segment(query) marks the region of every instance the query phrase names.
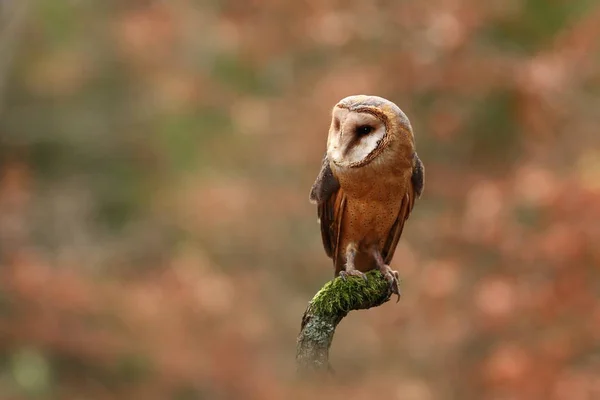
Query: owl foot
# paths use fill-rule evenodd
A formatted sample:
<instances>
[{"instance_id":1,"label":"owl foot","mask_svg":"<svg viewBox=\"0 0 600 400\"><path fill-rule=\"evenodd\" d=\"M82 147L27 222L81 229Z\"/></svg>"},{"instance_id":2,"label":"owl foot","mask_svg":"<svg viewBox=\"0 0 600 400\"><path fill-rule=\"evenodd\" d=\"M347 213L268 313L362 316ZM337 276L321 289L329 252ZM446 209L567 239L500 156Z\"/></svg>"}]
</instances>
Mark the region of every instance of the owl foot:
<instances>
[{"instance_id":1,"label":"owl foot","mask_svg":"<svg viewBox=\"0 0 600 400\"><path fill-rule=\"evenodd\" d=\"M358 276L364 279L365 282L369 281L366 275L366 274L356 269L346 269L348 270L343 270L339 272L339 275L341 279L345 281L346 280L348 276Z\"/></svg>"},{"instance_id":2,"label":"owl foot","mask_svg":"<svg viewBox=\"0 0 600 400\"><path fill-rule=\"evenodd\" d=\"M400 299L401 293L398 282L399 282L399 276L398 271L392 270L388 265L384 264L378 268L388 282L392 291L392 293L397 295L397 303Z\"/></svg>"},{"instance_id":3,"label":"owl foot","mask_svg":"<svg viewBox=\"0 0 600 400\"><path fill-rule=\"evenodd\" d=\"M347 258L344 270L339 272L339 276L345 281L347 278L347 276L359 276L363 278L366 282L368 280L366 274L356 269L355 264L355 259L357 251L357 246L354 244L349 244L346 250L346 258Z\"/></svg>"}]
</instances>

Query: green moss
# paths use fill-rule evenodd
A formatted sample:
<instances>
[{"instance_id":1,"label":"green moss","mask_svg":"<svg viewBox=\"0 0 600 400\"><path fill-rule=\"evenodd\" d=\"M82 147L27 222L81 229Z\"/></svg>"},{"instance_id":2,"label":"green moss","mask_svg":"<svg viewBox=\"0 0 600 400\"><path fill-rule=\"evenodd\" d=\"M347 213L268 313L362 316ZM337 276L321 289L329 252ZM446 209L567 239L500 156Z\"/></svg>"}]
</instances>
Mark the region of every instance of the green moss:
<instances>
[{"instance_id":1,"label":"green moss","mask_svg":"<svg viewBox=\"0 0 600 400\"><path fill-rule=\"evenodd\" d=\"M297 347L296 360L299 371L303 374L310 371L329 371L329 351L337 324L352 310L366 309L378 306L388 301L392 293L390 285L379 271L374 270L367 273L367 280L356 276L351 276L344 279L338 277L327 283L323 287L312 299L302 319L301 330L297 340Z\"/></svg>"},{"instance_id":2,"label":"green moss","mask_svg":"<svg viewBox=\"0 0 600 400\"><path fill-rule=\"evenodd\" d=\"M367 279L366 281L360 277L352 276L343 279L339 277L327 283L323 287L313 298L309 307L309 313L315 315L326 317L331 317L339 315L343 318L350 310L364 309L380 305L389 299L391 293L388 283L382 274L376 269L367 273Z\"/></svg>"}]
</instances>

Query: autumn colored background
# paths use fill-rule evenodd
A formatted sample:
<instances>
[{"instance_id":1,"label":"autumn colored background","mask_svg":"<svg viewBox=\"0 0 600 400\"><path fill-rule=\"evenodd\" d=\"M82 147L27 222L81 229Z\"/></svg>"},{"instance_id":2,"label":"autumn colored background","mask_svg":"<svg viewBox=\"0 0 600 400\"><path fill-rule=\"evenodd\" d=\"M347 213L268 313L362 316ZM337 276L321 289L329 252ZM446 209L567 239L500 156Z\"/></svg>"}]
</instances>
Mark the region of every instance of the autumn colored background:
<instances>
[{"instance_id":1,"label":"autumn colored background","mask_svg":"<svg viewBox=\"0 0 600 400\"><path fill-rule=\"evenodd\" d=\"M0 5L0 399L236 399L561 400L600 400L600 4L591 0L275 1L1 0ZM330 356L338 381L316 386L297 381L294 374L295 341L306 302L332 275L332 267L322 248L315 208L307 199L324 151L331 107L344 96L363 93L380 95L397 103L411 119L426 172L425 190L407 225L392 266L401 272L403 299L372 310L351 313L338 328Z\"/></svg>"}]
</instances>

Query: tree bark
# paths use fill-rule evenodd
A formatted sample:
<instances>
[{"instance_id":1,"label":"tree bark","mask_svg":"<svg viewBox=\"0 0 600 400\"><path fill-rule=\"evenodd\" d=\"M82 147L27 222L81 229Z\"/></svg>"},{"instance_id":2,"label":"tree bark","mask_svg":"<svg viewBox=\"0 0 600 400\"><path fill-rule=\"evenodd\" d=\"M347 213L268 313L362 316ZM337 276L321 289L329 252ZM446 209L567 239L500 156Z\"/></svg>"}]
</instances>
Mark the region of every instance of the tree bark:
<instances>
[{"instance_id":1,"label":"tree bark","mask_svg":"<svg viewBox=\"0 0 600 400\"><path fill-rule=\"evenodd\" d=\"M344 279L338 277L326 283L310 302L302 318L301 329L297 339L296 363L298 372L303 375L310 373L326 373L331 370L329 362L329 351L337 325L350 311L355 310L367 309L381 305L389 300L392 293L390 285L379 271L374 270L367 273L367 281L358 276L351 276Z\"/></svg>"}]
</instances>

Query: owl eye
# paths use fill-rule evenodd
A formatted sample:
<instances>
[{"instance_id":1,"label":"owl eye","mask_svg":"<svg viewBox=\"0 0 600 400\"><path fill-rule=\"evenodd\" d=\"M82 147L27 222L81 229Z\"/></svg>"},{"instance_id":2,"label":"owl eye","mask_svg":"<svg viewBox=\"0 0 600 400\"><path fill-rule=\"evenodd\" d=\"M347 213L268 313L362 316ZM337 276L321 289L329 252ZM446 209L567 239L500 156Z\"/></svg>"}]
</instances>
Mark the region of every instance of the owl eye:
<instances>
[{"instance_id":1,"label":"owl eye","mask_svg":"<svg viewBox=\"0 0 600 400\"><path fill-rule=\"evenodd\" d=\"M365 136L372 132L373 131L373 127L368 125L361 125L363 126L359 126L356 130L356 132L358 136Z\"/></svg>"}]
</instances>

